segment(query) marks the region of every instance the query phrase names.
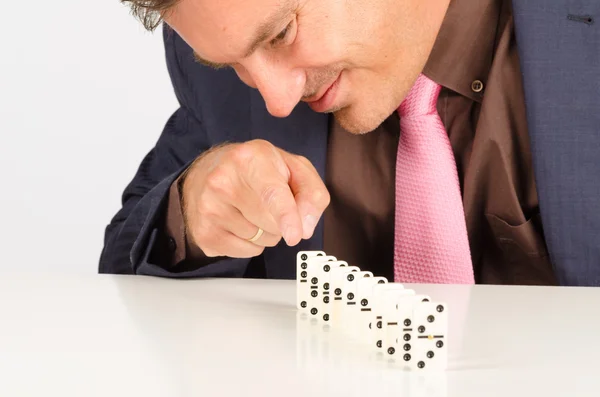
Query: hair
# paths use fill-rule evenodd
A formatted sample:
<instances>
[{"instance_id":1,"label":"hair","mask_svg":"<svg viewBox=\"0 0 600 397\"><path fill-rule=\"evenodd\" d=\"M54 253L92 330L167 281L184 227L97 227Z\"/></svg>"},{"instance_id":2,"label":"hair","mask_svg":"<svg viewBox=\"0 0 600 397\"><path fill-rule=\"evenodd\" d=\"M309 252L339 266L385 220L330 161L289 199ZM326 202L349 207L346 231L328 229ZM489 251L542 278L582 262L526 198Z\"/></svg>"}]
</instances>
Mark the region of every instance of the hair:
<instances>
[{"instance_id":1,"label":"hair","mask_svg":"<svg viewBox=\"0 0 600 397\"><path fill-rule=\"evenodd\" d=\"M155 30L157 26L161 24L165 13L172 9L180 0L119 0L124 4L129 4L132 13L143 25L147 30L151 31Z\"/></svg>"}]
</instances>

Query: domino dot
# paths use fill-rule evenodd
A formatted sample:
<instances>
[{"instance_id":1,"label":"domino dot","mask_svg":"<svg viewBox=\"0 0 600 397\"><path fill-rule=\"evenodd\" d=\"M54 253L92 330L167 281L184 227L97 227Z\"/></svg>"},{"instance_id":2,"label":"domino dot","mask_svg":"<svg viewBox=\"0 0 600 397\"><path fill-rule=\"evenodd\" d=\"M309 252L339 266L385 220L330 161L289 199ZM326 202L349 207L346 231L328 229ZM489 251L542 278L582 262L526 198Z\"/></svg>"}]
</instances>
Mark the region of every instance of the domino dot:
<instances>
[{"instance_id":1,"label":"domino dot","mask_svg":"<svg viewBox=\"0 0 600 397\"><path fill-rule=\"evenodd\" d=\"M420 333L424 333L425 331L425 327L423 326L419 326L418 330Z\"/></svg>"},{"instance_id":2,"label":"domino dot","mask_svg":"<svg viewBox=\"0 0 600 397\"><path fill-rule=\"evenodd\" d=\"M323 300L325 304L329 303L330 298L327 296L325 296Z\"/></svg>"},{"instance_id":3,"label":"domino dot","mask_svg":"<svg viewBox=\"0 0 600 397\"><path fill-rule=\"evenodd\" d=\"M436 345L438 348L442 348L444 344L442 341L438 341L437 340Z\"/></svg>"},{"instance_id":4,"label":"domino dot","mask_svg":"<svg viewBox=\"0 0 600 397\"><path fill-rule=\"evenodd\" d=\"M353 274L349 274L347 277L348 282L349 281L353 281L354 280L354 276Z\"/></svg>"},{"instance_id":5,"label":"domino dot","mask_svg":"<svg viewBox=\"0 0 600 397\"><path fill-rule=\"evenodd\" d=\"M404 325L408 327L409 326L411 325L411 320L409 319L405 319L404 321Z\"/></svg>"},{"instance_id":6,"label":"domino dot","mask_svg":"<svg viewBox=\"0 0 600 397\"><path fill-rule=\"evenodd\" d=\"M366 274L365 273L364 278L366 278L370 277L370 274Z\"/></svg>"},{"instance_id":7,"label":"domino dot","mask_svg":"<svg viewBox=\"0 0 600 397\"><path fill-rule=\"evenodd\" d=\"M319 311L315 308L312 308L311 310L311 314L316 315L318 312Z\"/></svg>"},{"instance_id":8,"label":"domino dot","mask_svg":"<svg viewBox=\"0 0 600 397\"><path fill-rule=\"evenodd\" d=\"M381 329L382 327L382 321L378 321L377 324L377 328Z\"/></svg>"},{"instance_id":9,"label":"domino dot","mask_svg":"<svg viewBox=\"0 0 600 397\"><path fill-rule=\"evenodd\" d=\"M308 257L307 254L303 254L302 253L301 258L303 261L307 260ZM320 253L319 256L321 256Z\"/></svg>"},{"instance_id":10,"label":"domino dot","mask_svg":"<svg viewBox=\"0 0 600 397\"><path fill-rule=\"evenodd\" d=\"M444 307L442 305L438 305L436 309L438 312L442 312L444 311Z\"/></svg>"},{"instance_id":11,"label":"domino dot","mask_svg":"<svg viewBox=\"0 0 600 397\"><path fill-rule=\"evenodd\" d=\"M317 284L318 283L318 279L315 277L314 276L311 280L312 285L313 284Z\"/></svg>"},{"instance_id":12,"label":"domino dot","mask_svg":"<svg viewBox=\"0 0 600 397\"><path fill-rule=\"evenodd\" d=\"M369 329L372 329L372 323L369 323Z\"/></svg>"},{"instance_id":13,"label":"domino dot","mask_svg":"<svg viewBox=\"0 0 600 397\"><path fill-rule=\"evenodd\" d=\"M331 271L330 270L330 266L329 265L325 265L324 267L324 271L327 272Z\"/></svg>"},{"instance_id":14,"label":"domino dot","mask_svg":"<svg viewBox=\"0 0 600 397\"><path fill-rule=\"evenodd\" d=\"M362 299L361 301L361 305L363 306L367 306L368 304L368 300L366 299Z\"/></svg>"},{"instance_id":15,"label":"domino dot","mask_svg":"<svg viewBox=\"0 0 600 397\"><path fill-rule=\"evenodd\" d=\"M323 254L322 253L318 253L317 256L323 256Z\"/></svg>"},{"instance_id":16,"label":"domino dot","mask_svg":"<svg viewBox=\"0 0 600 397\"><path fill-rule=\"evenodd\" d=\"M326 321L330 320L329 319L329 314L324 314L323 316L323 320Z\"/></svg>"},{"instance_id":17,"label":"domino dot","mask_svg":"<svg viewBox=\"0 0 600 397\"><path fill-rule=\"evenodd\" d=\"M403 338L406 341L410 341L411 339L411 335L409 334L405 334Z\"/></svg>"},{"instance_id":18,"label":"domino dot","mask_svg":"<svg viewBox=\"0 0 600 397\"><path fill-rule=\"evenodd\" d=\"M349 301L350 300L353 300L354 298L354 294L352 293L348 293L347 297Z\"/></svg>"},{"instance_id":19,"label":"domino dot","mask_svg":"<svg viewBox=\"0 0 600 397\"><path fill-rule=\"evenodd\" d=\"M417 365L418 365L418 368L422 368L421 369L425 367L425 363L423 361L419 361Z\"/></svg>"},{"instance_id":20,"label":"domino dot","mask_svg":"<svg viewBox=\"0 0 600 397\"><path fill-rule=\"evenodd\" d=\"M307 272L306 271L302 271L301 273L301 277L304 278L308 277L307 276Z\"/></svg>"},{"instance_id":21,"label":"domino dot","mask_svg":"<svg viewBox=\"0 0 600 397\"><path fill-rule=\"evenodd\" d=\"M307 303L306 301L302 301L301 303L301 307L304 308L306 308L307 304Z\"/></svg>"},{"instance_id":22,"label":"domino dot","mask_svg":"<svg viewBox=\"0 0 600 397\"><path fill-rule=\"evenodd\" d=\"M424 302L429 302L429 299L425 298L421 301Z\"/></svg>"},{"instance_id":23,"label":"domino dot","mask_svg":"<svg viewBox=\"0 0 600 397\"><path fill-rule=\"evenodd\" d=\"M323 287L325 291L326 290L329 290L330 285L328 284L330 283L324 283Z\"/></svg>"},{"instance_id":24,"label":"domino dot","mask_svg":"<svg viewBox=\"0 0 600 397\"><path fill-rule=\"evenodd\" d=\"M382 341L380 340L378 340L376 344L377 347L380 348L382 347Z\"/></svg>"},{"instance_id":25,"label":"domino dot","mask_svg":"<svg viewBox=\"0 0 600 397\"><path fill-rule=\"evenodd\" d=\"M389 347L391 348L388 348L388 354L393 355L395 353L395 349L393 347Z\"/></svg>"},{"instance_id":26,"label":"domino dot","mask_svg":"<svg viewBox=\"0 0 600 397\"><path fill-rule=\"evenodd\" d=\"M428 353L427 351L427 356L428 358L432 358L434 357L434 353L433 351L429 351Z\"/></svg>"},{"instance_id":27,"label":"domino dot","mask_svg":"<svg viewBox=\"0 0 600 397\"><path fill-rule=\"evenodd\" d=\"M338 288L334 291L335 295L339 295L337 296L341 295L342 292L341 289Z\"/></svg>"},{"instance_id":28,"label":"domino dot","mask_svg":"<svg viewBox=\"0 0 600 397\"><path fill-rule=\"evenodd\" d=\"M431 323L434 322L435 319L434 316L431 315L427 317L427 321Z\"/></svg>"},{"instance_id":29,"label":"domino dot","mask_svg":"<svg viewBox=\"0 0 600 397\"><path fill-rule=\"evenodd\" d=\"M404 360L406 361L410 361L411 359L411 355L409 354L405 354L403 357Z\"/></svg>"},{"instance_id":30,"label":"domino dot","mask_svg":"<svg viewBox=\"0 0 600 397\"><path fill-rule=\"evenodd\" d=\"M302 270L303 269L307 269L307 263L303 262L301 265Z\"/></svg>"},{"instance_id":31,"label":"domino dot","mask_svg":"<svg viewBox=\"0 0 600 397\"><path fill-rule=\"evenodd\" d=\"M380 280L379 279L378 284L383 284L386 282L384 280Z\"/></svg>"},{"instance_id":32,"label":"domino dot","mask_svg":"<svg viewBox=\"0 0 600 397\"><path fill-rule=\"evenodd\" d=\"M314 290L312 291L311 292L311 296L313 297L317 297L318 293L318 292Z\"/></svg>"},{"instance_id":33,"label":"domino dot","mask_svg":"<svg viewBox=\"0 0 600 397\"><path fill-rule=\"evenodd\" d=\"M406 351L410 351L411 347L411 345L409 344L404 344L403 349Z\"/></svg>"}]
</instances>

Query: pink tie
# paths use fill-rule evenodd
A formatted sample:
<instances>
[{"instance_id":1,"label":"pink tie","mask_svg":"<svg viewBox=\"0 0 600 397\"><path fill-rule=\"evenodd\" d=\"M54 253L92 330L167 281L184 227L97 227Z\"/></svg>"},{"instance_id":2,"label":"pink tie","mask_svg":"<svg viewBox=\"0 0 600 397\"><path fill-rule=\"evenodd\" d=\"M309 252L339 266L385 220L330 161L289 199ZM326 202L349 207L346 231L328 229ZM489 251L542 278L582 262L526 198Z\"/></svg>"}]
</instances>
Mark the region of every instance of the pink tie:
<instances>
[{"instance_id":1,"label":"pink tie","mask_svg":"<svg viewBox=\"0 0 600 397\"><path fill-rule=\"evenodd\" d=\"M421 74L398 110L400 117L400 138L397 156L396 180L395 248L394 257L396 282L447 284L474 284L474 279L464 212L454 156L447 133L437 112L436 105L441 87Z\"/></svg>"}]
</instances>

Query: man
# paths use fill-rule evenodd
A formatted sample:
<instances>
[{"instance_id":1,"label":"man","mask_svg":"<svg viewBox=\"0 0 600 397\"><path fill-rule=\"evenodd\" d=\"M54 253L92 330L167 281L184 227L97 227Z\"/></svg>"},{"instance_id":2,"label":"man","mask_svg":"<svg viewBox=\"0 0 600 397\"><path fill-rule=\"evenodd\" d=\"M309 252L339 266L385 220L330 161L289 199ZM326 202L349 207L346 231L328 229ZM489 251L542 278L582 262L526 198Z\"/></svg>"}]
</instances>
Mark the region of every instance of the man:
<instances>
[{"instance_id":1,"label":"man","mask_svg":"<svg viewBox=\"0 0 600 397\"><path fill-rule=\"evenodd\" d=\"M149 30L163 21L168 68L180 105L123 195L123 206L107 228L99 272L144 274L168 277L248 277L295 278L295 252L319 249L362 268L398 281L563 285L600 285L600 89L598 48L600 33L594 19L600 12L598 2L501 0L390 0L368 1L322 0L127 0Z\"/></svg>"}]
</instances>

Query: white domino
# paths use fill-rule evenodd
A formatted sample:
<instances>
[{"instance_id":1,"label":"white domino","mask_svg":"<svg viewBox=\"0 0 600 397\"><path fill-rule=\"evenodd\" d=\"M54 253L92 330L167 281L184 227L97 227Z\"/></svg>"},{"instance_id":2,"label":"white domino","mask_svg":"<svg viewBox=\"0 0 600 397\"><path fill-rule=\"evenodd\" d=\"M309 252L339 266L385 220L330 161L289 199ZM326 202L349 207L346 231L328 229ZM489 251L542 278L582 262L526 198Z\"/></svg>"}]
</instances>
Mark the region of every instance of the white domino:
<instances>
[{"instance_id":1,"label":"white domino","mask_svg":"<svg viewBox=\"0 0 600 397\"><path fill-rule=\"evenodd\" d=\"M370 337L371 331L372 313L374 304L373 299L373 292L377 287L382 288L382 286L388 284L388 280L384 277L374 277L366 278L362 277L359 281L357 288L357 304L360 305L351 325L351 334L356 338L365 341Z\"/></svg>"},{"instance_id":2,"label":"white domino","mask_svg":"<svg viewBox=\"0 0 600 397\"><path fill-rule=\"evenodd\" d=\"M345 267L339 267L332 270L330 277L330 305L331 303L330 312L330 321L337 326L341 326L342 313L345 303L345 293L344 289L348 274L353 273L359 273L360 268L353 266L347 266Z\"/></svg>"},{"instance_id":3,"label":"white domino","mask_svg":"<svg viewBox=\"0 0 600 397\"><path fill-rule=\"evenodd\" d=\"M415 291L411 289L406 289L402 284L396 283L387 283L389 284L374 285L372 295L373 304L371 318L371 337L369 342L375 347L379 349L383 348L386 331L385 325L388 317L392 314L395 307L395 303L399 295L414 295Z\"/></svg>"},{"instance_id":4,"label":"white domino","mask_svg":"<svg viewBox=\"0 0 600 397\"><path fill-rule=\"evenodd\" d=\"M366 278L373 279L373 273L366 271L359 271L347 274L342 286L343 294L343 301L344 303L340 312L340 321L343 325L345 330L350 334L350 330L353 325L354 317L358 316L360 301L358 300L360 280Z\"/></svg>"},{"instance_id":5,"label":"white domino","mask_svg":"<svg viewBox=\"0 0 600 397\"><path fill-rule=\"evenodd\" d=\"M413 290L361 269L322 251L301 251L297 253L296 304L299 316L297 324L299 334L308 333L311 337L298 335L297 353L301 367L313 365L307 360L307 351L317 332L323 338L324 346L319 358L331 363L344 362L343 357L335 357L349 341L361 343L378 357L384 358L396 368L415 371L438 370L447 370L447 352L448 308L446 303L436 301L428 295L420 294ZM331 343L343 345L333 349Z\"/></svg>"},{"instance_id":6,"label":"white domino","mask_svg":"<svg viewBox=\"0 0 600 397\"><path fill-rule=\"evenodd\" d=\"M331 286L331 282L332 272L339 268L345 268L349 266L347 262L343 261L328 261L319 263L317 274L318 282L318 287L317 292L320 298L318 300L316 307L318 312L318 316L325 322L329 322L332 315L331 309L333 305L333 292Z\"/></svg>"},{"instance_id":7,"label":"white domino","mask_svg":"<svg viewBox=\"0 0 600 397\"><path fill-rule=\"evenodd\" d=\"M310 294L308 260L309 258L326 255L326 253L322 251L301 251L297 253L296 262L297 273L296 276L296 291L297 295L296 304L297 309L303 312L307 312L307 299Z\"/></svg>"},{"instance_id":8,"label":"white domino","mask_svg":"<svg viewBox=\"0 0 600 397\"><path fill-rule=\"evenodd\" d=\"M447 349L448 311L447 304L444 302L427 301L429 302L420 302L413 306L412 322L411 353L410 368L414 370L446 370L448 357Z\"/></svg>"},{"instance_id":9,"label":"white domino","mask_svg":"<svg viewBox=\"0 0 600 397\"><path fill-rule=\"evenodd\" d=\"M384 347L386 354L396 356L403 354L410 353L412 344L405 342L411 342L412 334L414 328L413 317L413 312L416 305L426 300L430 300L430 296L418 294L410 295L401 295L395 296L392 303L388 308L388 312L385 326Z\"/></svg>"},{"instance_id":10,"label":"white domino","mask_svg":"<svg viewBox=\"0 0 600 397\"><path fill-rule=\"evenodd\" d=\"M319 317L319 308L321 305L322 298L320 292L322 283L320 279L323 274L323 268L326 264L329 266L337 260L334 256L324 255L326 256L315 256L307 258L308 282L308 294L305 298L307 305L306 309L311 316L315 317Z\"/></svg>"}]
</instances>

